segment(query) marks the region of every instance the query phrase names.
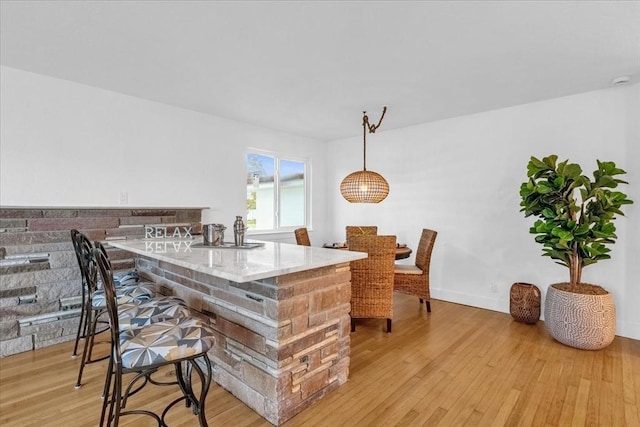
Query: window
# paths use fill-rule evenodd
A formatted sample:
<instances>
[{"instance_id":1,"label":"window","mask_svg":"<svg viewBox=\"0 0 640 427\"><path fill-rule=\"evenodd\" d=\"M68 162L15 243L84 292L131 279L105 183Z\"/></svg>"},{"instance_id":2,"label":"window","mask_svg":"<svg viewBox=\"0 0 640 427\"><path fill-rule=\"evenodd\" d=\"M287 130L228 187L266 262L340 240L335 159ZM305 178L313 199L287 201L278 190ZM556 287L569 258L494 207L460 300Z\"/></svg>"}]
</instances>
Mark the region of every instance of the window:
<instances>
[{"instance_id":1,"label":"window","mask_svg":"<svg viewBox=\"0 0 640 427\"><path fill-rule=\"evenodd\" d=\"M295 228L307 226L307 172L308 168L307 161L270 153L254 151L247 154L247 226L249 230L262 231L290 230Z\"/></svg>"}]
</instances>

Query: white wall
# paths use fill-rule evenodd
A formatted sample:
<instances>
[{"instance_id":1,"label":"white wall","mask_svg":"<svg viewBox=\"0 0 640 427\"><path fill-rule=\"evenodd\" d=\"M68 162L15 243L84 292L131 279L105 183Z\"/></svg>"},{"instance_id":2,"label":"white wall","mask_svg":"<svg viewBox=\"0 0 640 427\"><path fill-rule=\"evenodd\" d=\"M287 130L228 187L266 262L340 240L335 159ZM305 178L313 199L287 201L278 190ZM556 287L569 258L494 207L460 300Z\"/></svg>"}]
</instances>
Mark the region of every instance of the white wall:
<instances>
[{"instance_id":1,"label":"white wall","mask_svg":"<svg viewBox=\"0 0 640 427\"><path fill-rule=\"evenodd\" d=\"M332 156L329 190L332 215L328 234L330 242L344 240L344 225L378 225L380 234L396 234L399 242L405 242L415 249L422 228L433 228L439 232L432 259L431 290L435 298L507 312L509 308L509 288L515 281L534 283L544 292L549 284L568 280L568 271L541 254L541 247L527 231L533 220L519 213L519 185L526 180L526 165L531 155L542 157L552 153L582 165L589 175L596 167L595 159L612 160L628 172L627 179L632 185L623 188L637 204L626 206L626 216L617 222L619 243L614 246L612 259L587 267L583 273L583 281L602 285L613 293L617 305L618 335L640 339L640 233L640 130L640 85L587 93L493 111L392 131L384 131L384 126L367 140L367 168L380 173L391 183L388 199L377 205L348 204L338 191L340 180L350 172L361 168L362 137L329 142L329 152L340 152L341 156ZM388 125L393 119L393 105L384 119Z\"/></svg>"},{"instance_id":2,"label":"white wall","mask_svg":"<svg viewBox=\"0 0 640 427\"><path fill-rule=\"evenodd\" d=\"M349 204L339 195L339 183L346 174L361 168L362 137L324 143L14 69L0 67L0 204L7 206L120 206L120 193L127 192L129 206L212 206L212 217L207 220L231 226L236 214L245 214L245 156L247 147L260 148L312 159L313 208L312 244L344 240L344 225L378 224L380 233L394 234L415 249L421 228L435 228L439 233L432 261L431 285L434 298L508 312L509 286L516 281L535 283L544 291L549 283L568 280L567 270L540 256L541 250L527 231L532 221L519 214L518 185L526 179L526 164L530 155L541 156L553 153L581 164L590 173L595 167L595 159L613 160L629 172L627 192L636 204L626 207L627 216L616 223L620 242L613 247L613 259L588 267L583 274L584 281L601 284L613 293L618 309L618 335L640 339L640 149L640 85L598 91L385 132L383 128L394 119L392 104L380 130L368 138L368 167L386 176L392 188L388 199L378 205ZM260 237L294 242L292 234Z\"/></svg>"},{"instance_id":3,"label":"white wall","mask_svg":"<svg viewBox=\"0 0 640 427\"><path fill-rule=\"evenodd\" d=\"M315 229L325 229L326 207L326 143L169 106L116 93L6 67L1 67L0 140L0 203L5 206L121 206L121 193L128 193L128 206L143 207L183 206L212 207L206 222L224 223L231 228L236 215L246 215L246 179L245 160L247 147L269 150L312 159L314 178L312 195L315 202L312 211ZM295 243L293 232L282 235L259 236L268 239L284 239Z\"/></svg>"},{"instance_id":4,"label":"white wall","mask_svg":"<svg viewBox=\"0 0 640 427\"><path fill-rule=\"evenodd\" d=\"M628 177L627 181L632 185L626 186L629 197L635 202L626 212L626 218L620 222L626 222L626 234L621 236L624 240L624 247L626 252L625 275L626 280L623 292L625 303L618 305L620 318L626 322L627 329L623 330L626 336L640 339L640 199L640 84L634 84L633 90L625 91L624 98L626 105L626 158Z\"/></svg>"}]
</instances>

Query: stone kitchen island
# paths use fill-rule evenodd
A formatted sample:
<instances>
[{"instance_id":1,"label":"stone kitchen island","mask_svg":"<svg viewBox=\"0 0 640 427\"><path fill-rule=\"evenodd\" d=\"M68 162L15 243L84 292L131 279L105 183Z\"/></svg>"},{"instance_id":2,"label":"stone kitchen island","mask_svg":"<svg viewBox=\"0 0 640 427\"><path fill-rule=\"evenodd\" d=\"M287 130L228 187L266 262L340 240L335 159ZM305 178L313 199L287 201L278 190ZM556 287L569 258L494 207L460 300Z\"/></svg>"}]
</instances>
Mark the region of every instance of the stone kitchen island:
<instances>
[{"instance_id":1,"label":"stone kitchen island","mask_svg":"<svg viewBox=\"0 0 640 427\"><path fill-rule=\"evenodd\" d=\"M214 380L273 424L279 425L348 380L350 355L350 261L365 258L367 254L270 242L258 242L262 245L251 249L206 247L197 239L150 239L109 241L110 245L137 254L136 265L143 276L159 284L160 293L179 296L192 308L206 315L216 331L216 347L208 353L214 365Z\"/></svg>"}]
</instances>

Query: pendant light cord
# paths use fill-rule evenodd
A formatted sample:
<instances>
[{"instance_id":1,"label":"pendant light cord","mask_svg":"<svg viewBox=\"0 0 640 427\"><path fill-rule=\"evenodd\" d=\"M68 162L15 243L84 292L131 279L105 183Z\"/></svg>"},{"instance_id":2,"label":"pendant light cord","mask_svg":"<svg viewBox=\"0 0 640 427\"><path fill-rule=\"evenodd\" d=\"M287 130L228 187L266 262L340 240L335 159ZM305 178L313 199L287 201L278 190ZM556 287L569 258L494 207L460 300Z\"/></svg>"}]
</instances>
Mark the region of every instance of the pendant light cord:
<instances>
[{"instance_id":1,"label":"pendant light cord","mask_svg":"<svg viewBox=\"0 0 640 427\"><path fill-rule=\"evenodd\" d=\"M366 111L363 111L363 170L366 171L366 140L367 128L369 131L369 133L375 133L376 129L380 126L386 112L387 107L385 105L383 108L382 114L377 124L375 125L370 124L368 116L366 115Z\"/></svg>"}]
</instances>

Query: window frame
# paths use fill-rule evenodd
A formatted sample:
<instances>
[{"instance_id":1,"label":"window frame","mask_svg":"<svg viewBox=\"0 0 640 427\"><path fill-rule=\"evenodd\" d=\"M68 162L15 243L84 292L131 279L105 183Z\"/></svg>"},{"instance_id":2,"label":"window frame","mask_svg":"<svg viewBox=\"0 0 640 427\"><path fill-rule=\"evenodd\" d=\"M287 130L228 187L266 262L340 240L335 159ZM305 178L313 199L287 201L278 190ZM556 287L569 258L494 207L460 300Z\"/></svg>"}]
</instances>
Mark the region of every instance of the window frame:
<instances>
[{"instance_id":1,"label":"window frame","mask_svg":"<svg viewBox=\"0 0 640 427\"><path fill-rule=\"evenodd\" d=\"M249 173L247 161L248 157L253 154L257 155L268 156L274 158L274 196L273 205L275 208L273 214L273 223L276 227L269 229L251 229L247 228L247 234L252 235L286 233L290 233L297 228L305 227L311 230L311 215L312 197L311 174L312 166L310 158L297 155L268 150L254 148L248 147L244 155L245 171L245 180ZM304 216L303 214L304 224L292 226L280 226L281 196L280 173L280 164L281 160L298 162L304 164L304 182L303 186L304 192Z\"/></svg>"}]
</instances>

